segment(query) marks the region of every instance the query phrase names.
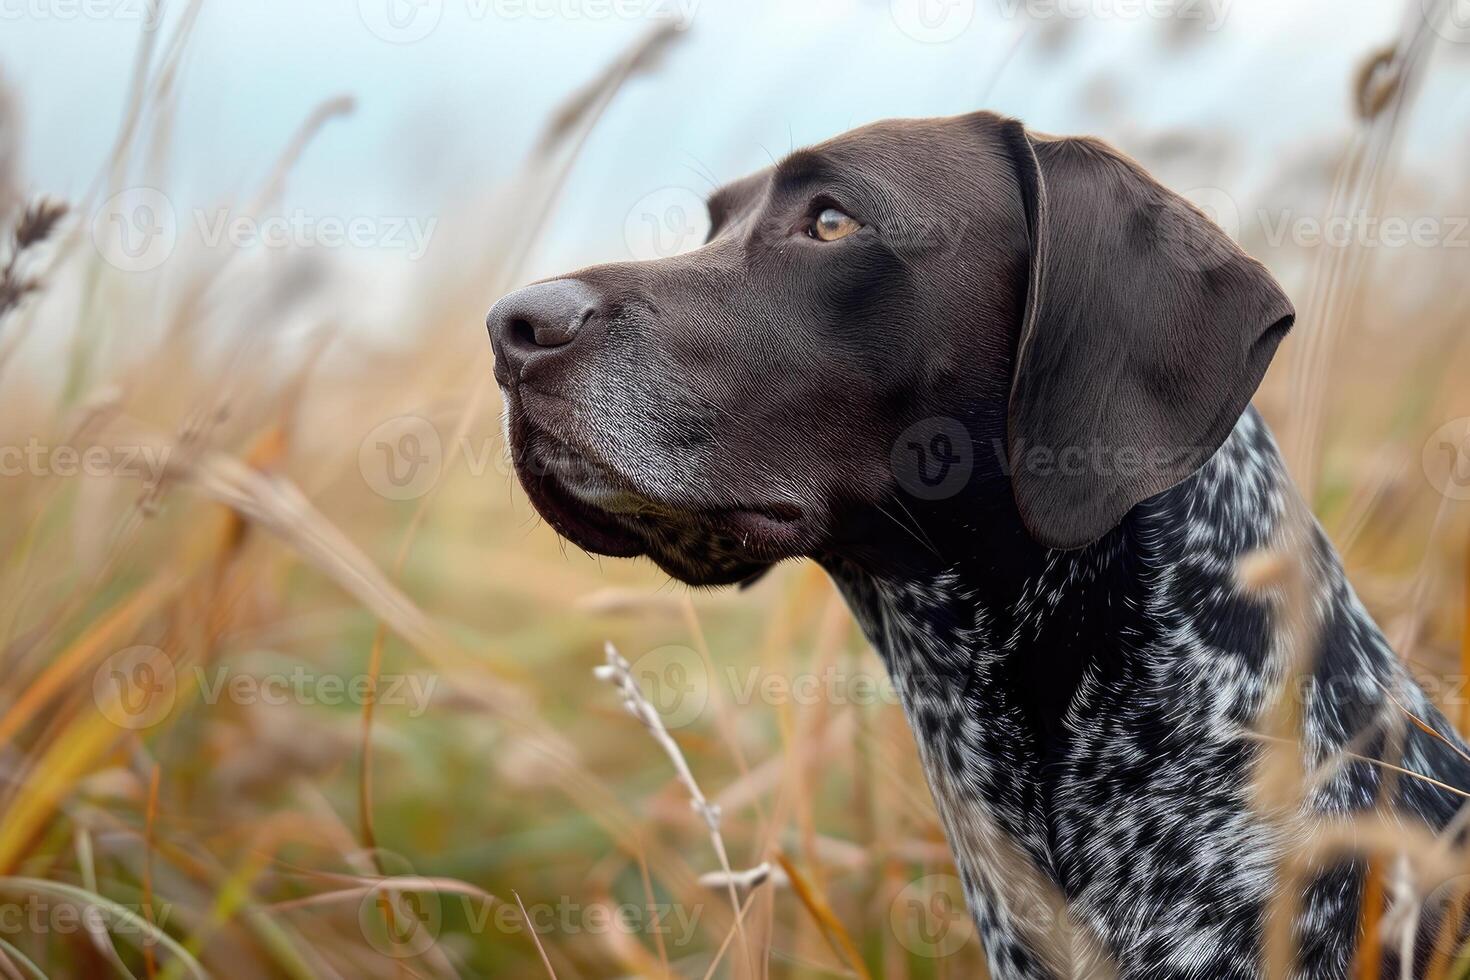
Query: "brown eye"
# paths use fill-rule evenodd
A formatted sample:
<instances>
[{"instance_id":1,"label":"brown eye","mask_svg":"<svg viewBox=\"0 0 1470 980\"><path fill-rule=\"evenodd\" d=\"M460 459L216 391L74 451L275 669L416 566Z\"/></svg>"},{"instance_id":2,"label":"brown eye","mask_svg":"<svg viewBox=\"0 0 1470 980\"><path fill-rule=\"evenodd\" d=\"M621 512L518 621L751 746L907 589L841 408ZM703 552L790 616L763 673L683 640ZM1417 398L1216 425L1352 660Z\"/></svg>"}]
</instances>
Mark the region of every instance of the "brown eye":
<instances>
[{"instance_id":1,"label":"brown eye","mask_svg":"<svg viewBox=\"0 0 1470 980\"><path fill-rule=\"evenodd\" d=\"M856 219L834 208L826 208L816 216L809 231L811 237L827 242L835 241L853 233L863 227Z\"/></svg>"}]
</instances>

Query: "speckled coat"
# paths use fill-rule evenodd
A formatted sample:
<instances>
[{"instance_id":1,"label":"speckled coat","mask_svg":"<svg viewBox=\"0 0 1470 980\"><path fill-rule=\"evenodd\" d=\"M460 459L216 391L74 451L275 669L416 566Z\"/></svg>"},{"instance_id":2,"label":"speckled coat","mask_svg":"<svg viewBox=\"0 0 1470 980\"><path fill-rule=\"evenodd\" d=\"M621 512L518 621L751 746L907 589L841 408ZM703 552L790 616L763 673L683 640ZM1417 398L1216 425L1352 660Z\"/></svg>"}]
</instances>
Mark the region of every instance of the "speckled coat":
<instances>
[{"instance_id":1,"label":"speckled coat","mask_svg":"<svg viewBox=\"0 0 1470 980\"><path fill-rule=\"evenodd\" d=\"M1251 409L1208 465L1180 485L1138 506L1115 532L1077 552L1048 551L1018 570L985 553L951 565L880 577L845 561L827 566L895 679L996 980L1069 976L1230 980L1262 977L1262 929L1281 851L1293 845L1250 809L1250 769L1261 744L1251 730L1283 672L1270 603L1238 584L1238 561L1252 551L1273 546L1299 552L1310 566L1320 650L1307 696L1303 743L1309 767L1345 748L1380 757L1396 745L1391 761L1457 786L1470 786L1470 769L1451 747L1417 729L1385 693L1459 744L1383 637L1349 586L1331 545L1301 505L1266 426ZM1346 864L1323 868L1302 895L1296 928L1302 978L1345 977L1356 946L1362 867ZM1461 800L1420 780L1399 777L1386 786L1381 767L1357 760L1344 765L1309 800L1312 813L1329 815L1372 807L1381 793L1435 829L1447 825ZM1305 520L1294 540L1288 525Z\"/></svg>"}]
</instances>

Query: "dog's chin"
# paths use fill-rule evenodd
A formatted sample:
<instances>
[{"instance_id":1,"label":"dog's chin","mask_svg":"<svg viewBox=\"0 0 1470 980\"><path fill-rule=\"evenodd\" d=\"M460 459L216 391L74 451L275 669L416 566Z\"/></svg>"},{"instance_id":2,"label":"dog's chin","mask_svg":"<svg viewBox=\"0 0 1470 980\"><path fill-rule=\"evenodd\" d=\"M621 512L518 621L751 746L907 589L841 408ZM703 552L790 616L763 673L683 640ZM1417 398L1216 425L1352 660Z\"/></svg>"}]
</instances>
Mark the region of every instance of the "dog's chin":
<instances>
[{"instance_id":1,"label":"dog's chin","mask_svg":"<svg viewBox=\"0 0 1470 980\"><path fill-rule=\"evenodd\" d=\"M801 543L805 537L805 529L797 522L757 509L735 509L674 515L651 522L647 556L672 577L688 585L699 587L715 587L754 582L778 561L804 554Z\"/></svg>"},{"instance_id":2,"label":"dog's chin","mask_svg":"<svg viewBox=\"0 0 1470 980\"><path fill-rule=\"evenodd\" d=\"M673 578L693 586L721 586L753 581L777 562L811 552L814 535L805 509L792 505L731 507L679 506L639 493L628 480L582 455L528 432L521 439L512 438L514 462L519 479L534 507L561 536L589 553L620 558L646 556Z\"/></svg>"},{"instance_id":3,"label":"dog's chin","mask_svg":"<svg viewBox=\"0 0 1470 980\"><path fill-rule=\"evenodd\" d=\"M556 475L531 471L517 464L517 474L533 506L558 534L589 553L614 557L635 557L644 554L644 539L611 515L586 502L560 482Z\"/></svg>"}]
</instances>

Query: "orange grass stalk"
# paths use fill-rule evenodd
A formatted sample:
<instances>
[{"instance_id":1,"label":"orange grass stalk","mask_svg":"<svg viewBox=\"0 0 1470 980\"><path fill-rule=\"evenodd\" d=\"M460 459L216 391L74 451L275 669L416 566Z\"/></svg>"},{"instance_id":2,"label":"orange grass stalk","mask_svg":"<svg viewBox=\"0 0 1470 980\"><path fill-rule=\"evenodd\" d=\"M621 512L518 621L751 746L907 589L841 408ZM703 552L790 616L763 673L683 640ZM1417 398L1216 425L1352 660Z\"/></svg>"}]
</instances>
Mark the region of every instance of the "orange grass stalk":
<instances>
[{"instance_id":1,"label":"orange grass stalk","mask_svg":"<svg viewBox=\"0 0 1470 980\"><path fill-rule=\"evenodd\" d=\"M120 601L97 620L93 626L56 657L47 669L20 696L12 707L0 719L0 745L11 741L30 720L55 697L66 692L74 676L89 668L99 656L117 649L141 622L168 601L184 583L184 577L165 574Z\"/></svg>"},{"instance_id":2,"label":"orange grass stalk","mask_svg":"<svg viewBox=\"0 0 1470 980\"><path fill-rule=\"evenodd\" d=\"M1461 658L1461 671L1463 677L1470 677L1470 542L1465 549L1464 593L1462 608L1463 612ZM1470 734L1470 698L1464 698L1459 707L1459 726L1461 734Z\"/></svg>"},{"instance_id":3,"label":"orange grass stalk","mask_svg":"<svg viewBox=\"0 0 1470 980\"><path fill-rule=\"evenodd\" d=\"M785 855L777 850L775 857L787 875L794 892L817 923L822 934L834 953L848 964L856 975L866 980L871 980L871 976L865 966L850 935L823 899L814 892L802 874Z\"/></svg>"},{"instance_id":4,"label":"orange grass stalk","mask_svg":"<svg viewBox=\"0 0 1470 980\"><path fill-rule=\"evenodd\" d=\"M377 687L381 672L383 651L387 630L386 626L380 619L375 627L368 668L368 683L363 701L359 753L360 757L358 787L359 831L362 843L378 872L384 874L376 841L372 807L372 733Z\"/></svg>"},{"instance_id":5,"label":"orange grass stalk","mask_svg":"<svg viewBox=\"0 0 1470 980\"><path fill-rule=\"evenodd\" d=\"M70 793L74 786L116 742L122 730L99 710L86 715L79 721L65 728L44 755L35 762L28 777L22 783L0 826L0 874L11 874L29 849L33 840L42 831L60 803Z\"/></svg>"},{"instance_id":6,"label":"orange grass stalk","mask_svg":"<svg viewBox=\"0 0 1470 980\"><path fill-rule=\"evenodd\" d=\"M1379 980L1383 956L1381 929L1381 923L1384 912L1384 890L1382 866L1382 859L1376 855L1368 858L1360 906L1360 932L1361 938L1356 954L1353 975L1358 980Z\"/></svg>"},{"instance_id":7,"label":"orange grass stalk","mask_svg":"<svg viewBox=\"0 0 1470 980\"><path fill-rule=\"evenodd\" d=\"M156 836L156 822L160 781L160 766L155 763L150 775L145 813L144 856L142 879L142 905L146 921L151 925L155 925L153 907L153 860ZM146 942L143 947L146 973L149 980L153 980L157 975L157 966L152 942Z\"/></svg>"}]
</instances>

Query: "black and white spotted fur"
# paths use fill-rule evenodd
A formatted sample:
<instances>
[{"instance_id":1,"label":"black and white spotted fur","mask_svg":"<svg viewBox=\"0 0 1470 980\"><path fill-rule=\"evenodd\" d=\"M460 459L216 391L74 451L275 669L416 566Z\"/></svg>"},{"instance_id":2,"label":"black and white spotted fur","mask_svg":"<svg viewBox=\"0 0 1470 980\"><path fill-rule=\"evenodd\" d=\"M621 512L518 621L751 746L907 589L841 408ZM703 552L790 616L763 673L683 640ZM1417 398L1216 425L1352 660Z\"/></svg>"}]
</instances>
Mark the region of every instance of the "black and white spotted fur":
<instances>
[{"instance_id":1,"label":"black and white spotted fur","mask_svg":"<svg viewBox=\"0 0 1470 980\"><path fill-rule=\"evenodd\" d=\"M1247 980L1261 976L1261 924L1284 841L1250 810L1250 772L1259 744L1251 730L1281 672L1271 662L1273 624L1268 603L1237 584L1240 558L1275 543L1298 500L1267 428L1252 409L1209 463L1186 482L1137 508L1120 528L1085 550L1046 552L1024 570L981 552L956 563L895 577L841 562L828 568L896 681L996 980L1054 977L1030 936L1053 928L1053 912L1017 870L1017 857L1029 861L1066 900L1072 918L1100 944L1124 978ZM1347 583L1330 543L1311 521L1307 557L1316 571L1321 643L1302 741L1311 765L1321 766L1339 750L1381 751L1391 732L1402 748L1397 764L1460 786L1470 786L1470 766L1450 747L1414 727L1385 693L1461 747L1451 728L1417 687ZM1297 930L1302 978L1345 977L1357 942L1361 865L1327 868L1304 895ZM1312 797L1311 808L1324 816L1372 808L1386 788L1381 768L1352 761ZM1462 800L1419 780L1400 777L1387 791L1401 810L1439 830L1451 820ZM1072 976L1093 976L1105 966L1074 963Z\"/></svg>"}]
</instances>

